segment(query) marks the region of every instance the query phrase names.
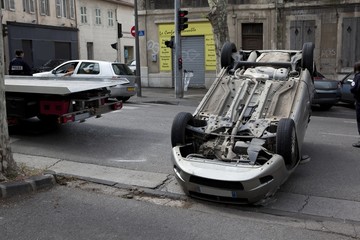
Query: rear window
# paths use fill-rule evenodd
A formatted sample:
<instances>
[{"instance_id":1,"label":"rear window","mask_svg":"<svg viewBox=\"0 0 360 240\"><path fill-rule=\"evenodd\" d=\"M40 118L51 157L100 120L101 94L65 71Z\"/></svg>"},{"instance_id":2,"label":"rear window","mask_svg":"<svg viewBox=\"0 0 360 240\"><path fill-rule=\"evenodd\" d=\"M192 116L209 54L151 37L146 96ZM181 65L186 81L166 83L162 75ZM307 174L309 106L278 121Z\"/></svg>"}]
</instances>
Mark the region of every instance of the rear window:
<instances>
[{"instance_id":1,"label":"rear window","mask_svg":"<svg viewBox=\"0 0 360 240\"><path fill-rule=\"evenodd\" d=\"M127 65L118 63L113 63L112 66L113 69L115 74L118 75L134 75L130 68Z\"/></svg>"}]
</instances>

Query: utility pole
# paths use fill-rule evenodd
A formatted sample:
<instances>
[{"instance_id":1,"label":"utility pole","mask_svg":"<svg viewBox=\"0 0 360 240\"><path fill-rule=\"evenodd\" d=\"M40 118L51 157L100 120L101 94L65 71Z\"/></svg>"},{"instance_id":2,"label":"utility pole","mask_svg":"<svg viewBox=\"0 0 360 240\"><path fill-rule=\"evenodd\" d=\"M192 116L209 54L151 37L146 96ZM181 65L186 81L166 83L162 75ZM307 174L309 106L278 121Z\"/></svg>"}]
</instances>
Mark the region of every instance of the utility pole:
<instances>
[{"instance_id":1,"label":"utility pole","mask_svg":"<svg viewBox=\"0 0 360 240\"><path fill-rule=\"evenodd\" d=\"M175 28L175 41L174 45L175 49L174 67L175 83L175 88L176 98L183 98L184 94L183 68L182 51L181 46L181 31L185 30L188 26L188 20L187 16L188 12L187 10L182 10L180 7L180 0L175 0L174 4L175 8L174 10L175 12L174 16ZM168 47L171 45L168 45L165 41L165 43Z\"/></svg>"},{"instance_id":2,"label":"utility pole","mask_svg":"<svg viewBox=\"0 0 360 240\"><path fill-rule=\"evenodd\" d=\"M137 0L134 0L135 19L135 40L136 58L136 74L137 92L137 96L140 97L142 96L141 87L141 80L140 75L141 77L140 63L140 59L139 40L139 36L138 31L139 33L138 24L138 13L137 4Z\"/></svg>"},{"instance_id":3,"label":"utility pole","mask_svg":"<svg viewBox=\"0 0 360 240\"><path fill-rule=\"evenodd\" d=\"M175 45L174 43L175 49L175 56L173 60L174 64L173 63L174 68L175 82L175 92L176 98L183 98L184 94L184 90L182 76L182 69L179 69L179 61L182 61L181 42L181 33L179 30L179 16L180 4L180 0L174 0L174 12L175 32Z\"/></svg>"}]
</instances>

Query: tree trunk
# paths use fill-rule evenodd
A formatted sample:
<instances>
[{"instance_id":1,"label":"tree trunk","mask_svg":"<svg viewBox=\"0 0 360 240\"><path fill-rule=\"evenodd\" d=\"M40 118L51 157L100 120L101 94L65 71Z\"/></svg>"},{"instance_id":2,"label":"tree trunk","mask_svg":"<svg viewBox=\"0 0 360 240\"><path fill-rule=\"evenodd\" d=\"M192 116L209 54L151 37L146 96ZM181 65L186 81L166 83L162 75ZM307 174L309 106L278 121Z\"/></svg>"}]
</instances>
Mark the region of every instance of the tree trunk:
<instances>
[{"instance_id":1,"label":"tree trunk","mask_svg":"<svg viewBox=\"0 0 360 240\"><path fill-rule=\"evenodd\" d=\"M6 105L5 98L5 94L4 71L5 68L4 63L4 51L3 38L1 35L0 40L0 181L6 180L6 177L12 177L17 175L17 171L18 169L13 157L11 150L10 141L7 122ZM2 33L2 26L0 26L1 31ZM0 14L1 16L1 11Z\"/></svg>"},{"instance_id":2,"label":"tree trunk","mask_svg":"<svg viewBox=\"0 0 360 240\"><path fill-rule=\"evenodd\" d=\"M227 5L226 0L208 0L209 8L210 6L210 11L207 16L212 26L214 37L215 44L215 48L217 60L217 72L219 72L221 68L220 63L221 49L225 42L230 40L229 39L229 34L227 22Z\"/></svg>"}]
</instances>

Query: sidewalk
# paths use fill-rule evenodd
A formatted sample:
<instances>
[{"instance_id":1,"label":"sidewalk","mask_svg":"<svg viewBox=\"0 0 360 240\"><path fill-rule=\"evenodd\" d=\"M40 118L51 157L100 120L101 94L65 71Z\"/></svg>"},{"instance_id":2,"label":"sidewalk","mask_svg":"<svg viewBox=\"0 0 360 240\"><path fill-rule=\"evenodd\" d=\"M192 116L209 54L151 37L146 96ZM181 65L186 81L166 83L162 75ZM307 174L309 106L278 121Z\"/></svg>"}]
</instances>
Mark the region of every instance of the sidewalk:
<instances>
[{"instance_id":1,"label":"sidewalk","mask_svg":"<svg viewBox=\"0 0 360 240\"><path fill-rule=\"evenodd\" d=\"M200 102L206 93L208 89L202 88L189 88L188 91L184 91L183 98L176 98L176 93L174 88L141 88L141 96L136 95L130 98L129 102L155 103L165 104L180 105L193 106L197 106Z\"/></svg>"},{"instance_id":2,"label":"sidewalk","mask_svg":"<svg viewBox=\"0 0 360 240\"><path fill-rule=\"evenodd\" d=\"M28 167L43 170L45 175L35 177L27 180L22 183L14 183L0 184L0 197L8 197L24 193L33 192L38 190L52 187L56 184L55 178L61 176L66 176L124 189L132 189L137 188L148 194L160 197L164 196L177 199L184 199L185 195L178 184L173 174L156 173L122 169L120 168L101 166L90 164L73 162L60 159L25 155L14 153L14 159L19 164L23 164ZM286 193L279 191L273 201L262 207L253 209L253 211L283 215L306 216L327 218L332 221L342 221L345 223L360 222L360 202L311 196L307 196L299 194ZM133 102L138 103L155 103L181 105L197 106L207 91L206 89L190 89L184 93L184 98L175 98L175 89L169 88L142 88L142 97L134 96L129 101L129 105ZM360 229L354 229L354 231L360 231Z\"/></svg>"}]
</instances>

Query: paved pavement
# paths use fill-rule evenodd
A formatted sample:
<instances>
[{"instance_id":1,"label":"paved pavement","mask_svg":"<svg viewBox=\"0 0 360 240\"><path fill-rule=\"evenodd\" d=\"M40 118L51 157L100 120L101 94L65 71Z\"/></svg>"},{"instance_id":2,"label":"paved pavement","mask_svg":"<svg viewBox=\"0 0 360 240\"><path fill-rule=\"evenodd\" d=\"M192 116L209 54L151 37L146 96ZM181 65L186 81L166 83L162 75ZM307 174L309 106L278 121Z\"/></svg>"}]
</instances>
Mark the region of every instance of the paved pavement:
<instances>
[{"instance_id":1,"label":"paved pavement","mask_svg":"<svg viewBox=\"0 0 360 240\"><path fill-rule=\"evenodd\" d=\"M184 194L173 175L171 174L146 172L82 163L73 162L60 159L26 155L14 153L14 159L19 164L23 164L31 168L44 170L44 175L27 180L22 183L6 183L0 184L0 197L8 197L22 193L35 191L56 185L56 179L60 176L65 176L72 177L110 186L126 189L140 189L150 194L172 198L181 199L185 198ZM324 217L332 220L346 222L360 221L360 202L287 193L283 192L278 192L274 200L261 208L254 211L268 212L273 214L318 217ZM183 98L176 98L174 89L156 88L143 88L141 97L135 96L129 101L136 102L149 102L169 104L180 104L192 106L197 106L206 92L206 89L190 89L185 93ZM354 229L354 231L360 231L360 229Z\"/></svg>"}]
</instances>

